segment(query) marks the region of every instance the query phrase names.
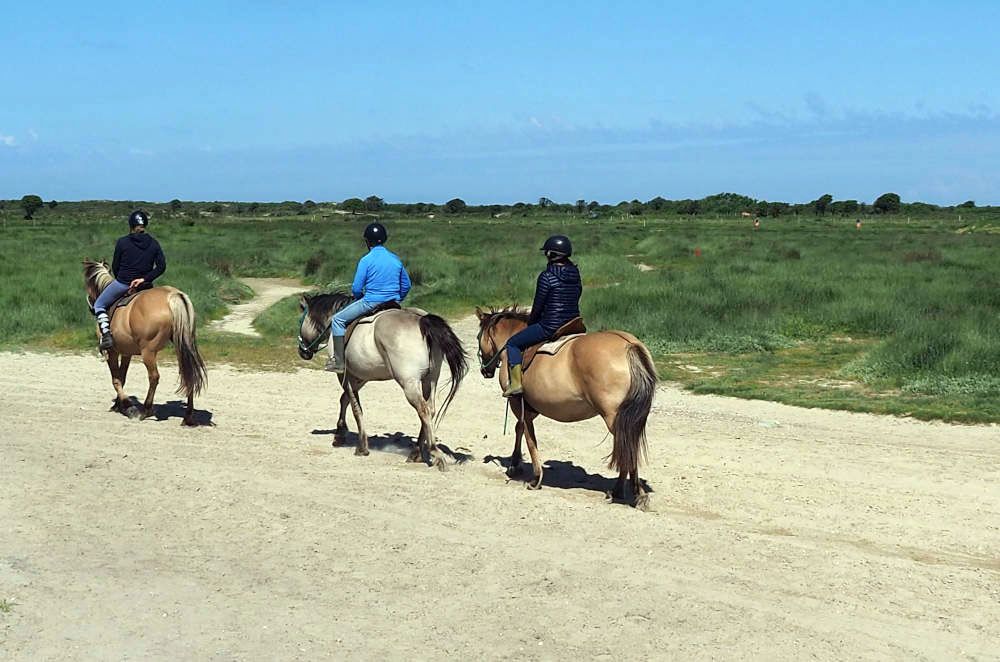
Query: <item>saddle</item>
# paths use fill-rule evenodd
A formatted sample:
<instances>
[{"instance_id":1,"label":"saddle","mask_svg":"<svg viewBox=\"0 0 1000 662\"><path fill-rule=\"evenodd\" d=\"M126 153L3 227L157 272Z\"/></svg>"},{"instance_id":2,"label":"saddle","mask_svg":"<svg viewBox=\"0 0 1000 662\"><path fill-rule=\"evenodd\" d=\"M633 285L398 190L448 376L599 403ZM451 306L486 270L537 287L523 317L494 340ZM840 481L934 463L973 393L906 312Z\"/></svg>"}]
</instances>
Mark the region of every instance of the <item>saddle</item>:
<instances>
[{"instance_id":1,"label":"saddle","mask_svg":"<svg viewBox=\"0 0 1000 662\"><path fill-rule=\"evenodd\" d=\"M347 345L356 327L360 325L373 323L378 315L389 310L398 310L402 308L398 301L390 301L379 304L369 312L357 318L348 325L345 332L345 346Z\"/></svg>"},{"instance_id":2,"label":"saddle","mask_svg":"<svg viewBox=\"0 0 1000 662\"><path fill-rule=\"evenodd\" d=\"M527 348L522 354L522 371L526 371L537 354L550 355L554 356L565 346L574 339L586 334L587 330L582 317L576 317L560 327L550 339L542 343Z\"/></svg>"},{"instance_id":3,"label":"saddle","mask_svg":"<svg viewBox=\"0 0 1000 662\"><path fill-rule=\"evenodd\" d=\"M108 311L109 319L113 318L114 314L118 309L126 306L132 302L139 294L149 289L152 289L153 285L145 282L142 286L118 299L110 305Z\"/></svg>"}]
</instances>

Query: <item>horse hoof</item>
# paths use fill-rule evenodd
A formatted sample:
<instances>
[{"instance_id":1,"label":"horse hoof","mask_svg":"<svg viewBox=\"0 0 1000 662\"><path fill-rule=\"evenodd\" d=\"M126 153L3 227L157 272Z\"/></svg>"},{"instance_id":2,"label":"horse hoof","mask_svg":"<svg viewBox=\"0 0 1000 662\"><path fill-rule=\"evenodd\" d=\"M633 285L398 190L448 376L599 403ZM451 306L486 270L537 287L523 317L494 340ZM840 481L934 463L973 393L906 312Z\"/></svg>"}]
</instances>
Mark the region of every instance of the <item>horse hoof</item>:
<instances>
[{"instance_id":1,"label":"horse hoof","mask_svg":"<svg viewBox=\"0 0 1000 662\"><path fill-rule=\"evenodd\" d=\"M542 478L538 477L536 480L530 481L526 483L526 488L529 490L540 490L542 487Z\"/></svg>"},{"instance_id":2,"label":"horse hoof","mask_svg":"<svg viewBox=\"0 0 1000 662\"><path fill-rule=\"evenodd\" d=\"M408 455L406 461L408 463L415 463L421 461L421 456L418 450Z\"/></svg>"},{"instance_id":3,"label":"horse hoof","mask_svg":"<svg viewBox=\"0 0 1000 662\"><path fill-rule=\"evenodd\" d=\"M335 436L332 442L332 447L339 447L345 445L346 441L345 437L339 436Z\"/></svg>"},{"instance_id":4,"label":"horse hoof","mask_svg":"<svg viewBox=\"0 0 1000 662\"><path fill-rule=\"evenodd\" d=\"M635 498L634 508L642 512L648 512L650 509L650 497L647 495L640 495Z\"/></svg>"},{"instance_id":5,"label":"horse hoof","mask_svg":"<svg viewBox=\"0 0 1000 662\"><path fill-rule=\"evenodd\" d=\"M370 454L369 451L370 450L358 448L355 451L355 455L358 456L367 456Z\"/></svg>"},{"instance_id":6,"label":"horse hoof","mask_svg":"<svg viewBox=\"0 0 1000 662\"><path fill-rule=\"evenodd\" d=\"M438 457L433 463L439 471L444 472L449 471L449 467L443 458Z\"/></svg>"},{"instance_id":7,"label":"horse hoof","mask_svg":"<svg viewBox=\"0 0 1000 662\"><path fill-rule=\"evenodd\" d=\"M523 466L524 465L518 464L512 465L507 468L506 473L509 478L515 478L522 474Z\"/></svg>"},{"instance_id":8,"label":"horse hoof","mask_svg":"<svg viewBox=\"0 0 1000 662\"><path fill-rule=\"evenodd\" d=\"M186 417L182 421L181 425L183 426L181 427L192 427L196 426L196 424L194 420Z\"/></svg>"}]
</instances>

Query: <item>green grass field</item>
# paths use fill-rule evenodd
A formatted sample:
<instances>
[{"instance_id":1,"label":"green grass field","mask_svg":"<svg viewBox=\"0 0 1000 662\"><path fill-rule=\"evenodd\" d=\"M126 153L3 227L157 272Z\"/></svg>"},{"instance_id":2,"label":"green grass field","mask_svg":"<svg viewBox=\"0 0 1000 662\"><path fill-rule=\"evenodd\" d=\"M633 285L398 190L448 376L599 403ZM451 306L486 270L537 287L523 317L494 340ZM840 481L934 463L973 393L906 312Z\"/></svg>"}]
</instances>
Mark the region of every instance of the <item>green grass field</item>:
<instances>
[{"instance_id":1,"label":"green grass field","mask_svg":"<svg viewBox=\"0 0 1000 662\"><path fill-rule=\"evenodd\" d=\"M662 376L700 392L769 399L798 404L970 422L1000 421L1000 219L983 214L961 224L952 219L872 219L858 232L851 219L764 219L760 231L737 219L581 219L563 215L496 219L481 217L387 218L391 248L403 256L415 284L410 303L452 317L470 314L476 305L528 304L542 260L537 247L553 231L571 235L585 280L584 312L591 328L623 328L643 339L655 354ZM168 256L168 271L161 281L190 293L202 323L223 314L227 305L249 295L236 276L293 276L319 288L344 287L364 249L360 237L365 220L345 215L326 220L304 216L275 219L154 219L152 230ZM93 344L92 320L84 304L79 262L85 257L110 257L115 238L123 233L124 222L83 220L53 214L41 222L10 221L0 235L0 347L80 349ZM287 299L262 315L257 324L265 338L258 340L202 332L200 342L208 360L291 368L299 364L294 352L296 302Z\"/></svg>"}]
</instances>

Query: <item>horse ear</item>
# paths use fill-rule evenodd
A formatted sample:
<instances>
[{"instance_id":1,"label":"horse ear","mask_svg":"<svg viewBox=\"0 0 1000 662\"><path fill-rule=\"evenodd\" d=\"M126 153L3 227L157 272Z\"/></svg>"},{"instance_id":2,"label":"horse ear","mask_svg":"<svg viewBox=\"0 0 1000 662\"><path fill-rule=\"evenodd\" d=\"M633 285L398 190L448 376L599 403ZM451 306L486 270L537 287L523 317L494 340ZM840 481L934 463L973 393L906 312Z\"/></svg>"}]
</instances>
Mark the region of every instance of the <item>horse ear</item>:
<instances>
[{"instance_id":1,"label":"horse ear","mask_svg":"<svg viewBox=\"0 0 1000 662\"><path fill-rule=\"evenodd\" d=\"M477 317L481 322L486 316L486 315L479 306L476 306L475 311Z\"/></svg>"},{"instance_id":2,"label":"horse ear","mask_svg":"<svg viewBox=\"0 0 1000 662\"><path fill-rule=\"evenodd\" d=\"M307 306L307 301L305 296L300 296L299 303L300 310L305 311L305 310Z\"/></svg>"}]
</instances>

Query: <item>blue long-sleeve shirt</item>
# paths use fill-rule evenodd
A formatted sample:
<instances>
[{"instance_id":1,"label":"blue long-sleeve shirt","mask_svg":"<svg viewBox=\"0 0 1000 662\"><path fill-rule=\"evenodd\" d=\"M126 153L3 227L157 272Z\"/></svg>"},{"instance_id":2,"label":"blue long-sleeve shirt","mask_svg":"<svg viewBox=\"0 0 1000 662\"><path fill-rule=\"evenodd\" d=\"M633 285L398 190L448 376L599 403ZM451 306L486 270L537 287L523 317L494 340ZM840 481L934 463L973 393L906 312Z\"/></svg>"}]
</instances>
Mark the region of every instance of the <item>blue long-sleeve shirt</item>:
<instances>
[{"instance_id":1,"label":"blue long-sleeve shirt","mask_svg":"<svg viewBox=\"0 0 1000 662\"><path fill-rule=\"evenodd\" d=\"M364 299L367 303L376 304L392 301L402 301L410 290L411 284L408 274L399 257L383 246L375 246L359 261L352 285L352 293L356 299Z\"/></svg>"}]
</instances>

